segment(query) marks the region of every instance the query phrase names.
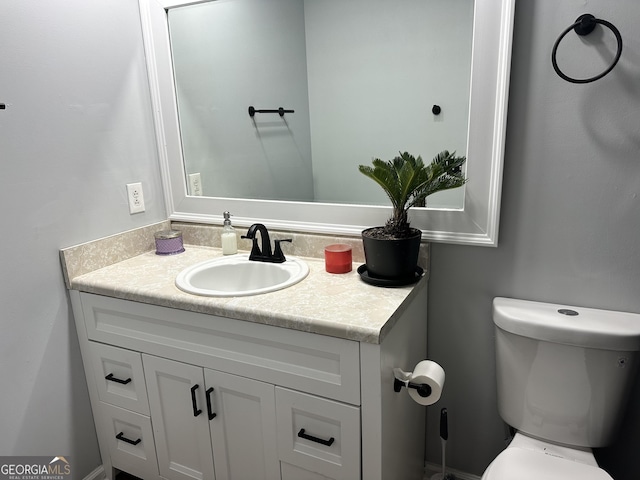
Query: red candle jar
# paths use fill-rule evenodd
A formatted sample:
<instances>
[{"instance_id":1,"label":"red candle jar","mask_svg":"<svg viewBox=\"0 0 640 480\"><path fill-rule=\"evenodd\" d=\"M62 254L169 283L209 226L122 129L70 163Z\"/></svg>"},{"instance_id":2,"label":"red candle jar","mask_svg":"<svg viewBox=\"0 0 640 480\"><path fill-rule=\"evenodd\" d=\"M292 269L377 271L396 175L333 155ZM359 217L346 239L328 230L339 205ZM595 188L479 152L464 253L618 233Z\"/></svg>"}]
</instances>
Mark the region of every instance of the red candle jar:
<instances>
[{"instance_id":1,"label":"red candle jar","mask_svg":"<svg viewBox=\"0 0 640 480\"><path fill-rule=\"evenodd\" d=\"M334 244L325 247L325 268L328 273L335 273L339 274L344 273L349 273L352 269L352 250L351 246L344 244Z\"/></svg>"}]
</instances>

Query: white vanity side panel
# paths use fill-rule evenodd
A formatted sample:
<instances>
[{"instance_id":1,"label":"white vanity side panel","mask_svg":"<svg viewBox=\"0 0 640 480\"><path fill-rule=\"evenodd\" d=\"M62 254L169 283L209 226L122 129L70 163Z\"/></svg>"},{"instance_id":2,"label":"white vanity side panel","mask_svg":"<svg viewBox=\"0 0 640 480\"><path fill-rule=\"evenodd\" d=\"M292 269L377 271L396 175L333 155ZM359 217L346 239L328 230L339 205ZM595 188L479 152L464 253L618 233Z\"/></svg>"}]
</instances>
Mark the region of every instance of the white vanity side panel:
<instances>
[{"instance_id":1,"label":"white vanity side panel","mask_svg":"<svg viewBox=\"0 0 640 480\"><path fill-rule=\"evenodd\" d=\"M426 408L436 408L418 405L409 396L405 389L398 393L393 390L394 377L393 368L397 367L410 372L418 362L427 358L426 346L427 334L427 289L423 288L418 294L386 337L381 345L361 344L362 382L362 478L368 480L422 480L424 472L425 450Z\"/></svg>"},{"instance_id":2,"label":"white vanity side panel","mask_svg":"<svg viewBox=\"0 0 640 480\"><path fill-rule=\"evenodd\" d=\"M380 362L380 351L381 345L373 344L361 344L361 361L362 365L361 378L362 383L361 422L362 475L362 479L371 480L382 480L382 457L381 453L382 437L382 410L380 376L379 366ZM374 367L378 365L378 370Z\"/></svg>"},{"instance_id":3,"label":"white vanity side panel","mask_svg":"<svg viewBox=\"0 0 640 480\"><path fill-rule=\"evenodd\" d=\"M358 342L232 319L139 303L91 294L81 293L87 336L93 340L231 373L277 385L284 386L357 405L360 405L360 350Z\"/></svg>"},{"instance_id":4,"label":"white vanity side panel","mask_svg":"<svg viewBox=\"0 0 640 480\"><path fill-rule=\"evenodd\" d=\"M100 403L98 390L91 358L92 356L85 323L80 292L71 289L69 292L76 329L78 335L79 343L87 384L99 446L101 456L103 464L102 464L107 480L115 480L113 474L113 469L109 452L109 440L105 430L101 427L102 423L101 420Z\"/></svg>"}]
</instances>

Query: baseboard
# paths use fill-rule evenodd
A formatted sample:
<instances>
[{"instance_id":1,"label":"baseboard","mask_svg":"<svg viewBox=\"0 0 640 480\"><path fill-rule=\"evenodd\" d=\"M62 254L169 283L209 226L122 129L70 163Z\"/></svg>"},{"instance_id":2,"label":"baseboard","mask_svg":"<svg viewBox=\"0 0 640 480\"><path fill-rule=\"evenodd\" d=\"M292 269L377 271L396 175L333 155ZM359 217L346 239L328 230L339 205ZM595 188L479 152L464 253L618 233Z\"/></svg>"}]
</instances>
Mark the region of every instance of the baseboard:
<instances>
[{"instance_id":1,"label":"baseboard","mask_svg":"<svg viewBox=\"0 0 640 480\"><path fill-rule=\"evenodd\" d=\"M446 473L454 476L455 480L481 480L481 477L454 469L446 468ZM430 480L431 476L437 473L442 473L442 466L434 463L426 462L425 465L425 473L424 480Z\"/></svg>"},{"instance_id":2,"label":"baseboard","mask_svg":"<svg viewBox=\"0 0 640 480\"><path fill-rule=\"evenodd\" d=\"M105 468L101 465L95 469L90 473L86 476L85 476L83 480L104 480L106 479L106 475L104 469Z\"/></svg>"},{"instance_id":3,"label":"baseboard","mask_svg":"<svg viewBox=\"0 0 640 480\"><path fill-rule=\"evenodd\" d=\"M447 473L453 474L456 480L481 480L481 477L457 470L448 468ZM425 464L425 473L424 480L430 480L431 476L441 472L441 465L427 462ZM102 465L93 470L90 474L83 478L83 480L106 480L106 475Z\"/></svg>"},{"instance_id":4,"label":"baseboard","mask_svg":"<svg viewBox=\"0 0 640 480\"><path fill-rule=\"evenodd\" d=\"M447 468L447 473L453 474L456 480L481 480L481 477L464 472L454 469ZM424 480L430 480L431 476L441 472L441 465L427 462L425 464L425 473ZM90 474L83 478L83 480L106 480L106 475L102 465L93 470Z\"/></svg>"}]
</instances>

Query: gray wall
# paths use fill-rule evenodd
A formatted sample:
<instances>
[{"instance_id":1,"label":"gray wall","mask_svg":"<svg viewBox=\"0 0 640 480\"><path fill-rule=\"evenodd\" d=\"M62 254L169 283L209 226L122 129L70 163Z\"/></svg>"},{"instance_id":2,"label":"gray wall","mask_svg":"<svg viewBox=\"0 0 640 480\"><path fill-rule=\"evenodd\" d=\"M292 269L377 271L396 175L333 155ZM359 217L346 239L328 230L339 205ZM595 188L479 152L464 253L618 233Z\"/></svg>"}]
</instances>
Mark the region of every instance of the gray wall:
<instances>
[{"instance_id":1,"label":"gray wall","mask_svg":"<svg viewBox=\"0 0 640 480\"><path fill-rule=\"evenodd\" d=\"M440 407L448 407L450 431L446 455L452 467L479 475L503 447L504 430L496 408L493 333L490 304L495 295L640 313L640 79L640 32L636 25L640 12L638 0L564 0L526 0L517 2L499 245L496 249L448 245L433 245L429 297L429 357L441 363L448 373L443 399L428 411L428 461L439 463L438 418ZM572 85L560 79L553 71L549 56L556 37L585 11L612 22L621 30L625 45L621 62L608 77L588 85ZM617 480L636 479L640 468L640 382L637 383L619 442L612 448L597 451L598 458ZM610 57L593 47L570 39L560 61L567 71L584 76L597 71ZM574 60L563 55L576 55Z\"/></svg>"},{"instance_id":2,"label":"gray wall","mask_svg":"<svg viewBox=\"0 0 640 480\"><path fill-rule=\"evenodd\" d=\"M60 267L57 249L166 218L159 175L137 4L134 0L23 0L2 3L0 18L0 102L7 103L7 110L0 110L0 204L3 208L0 302L0 455L70 455L74 478L81 479L101 463L96 439L78 345ZM147 212L131 216L128 211L125 184L142 180Z\"/></svg>"},{"instance_id":3,"label":"gray wall","mask_svg":"<svg viewBox=\"0 0 640 480\"><path fill-rule=\"evenodd\" d=\"M638 191L640 187L640 108L640 34L633 22L640 17L638 1L519 0L517 15L500 241L498 249L434 244L430 291L429 356L442 363L448 373L445 394L437 407L429 408L429 461L439 462L437 419L438 406L448 406L450 416L449 461L453 467L479 474L502 447L503 429L495 407L491 298L498 295L640 312L640 228ZM0 114L0 200L4 207L2 269L0 280L0 432L0 455L71 455L79 479L100 463L77 343L58 261L58 248L164 219L137 8L133 0L24 0L4 3L0 20L0 101L9 104ZM610 76L589 86L571 86L554 75L548 57L556 35L585 9L614 22L623 32L625 51L620 64ZM640 384L636 389L617 448L597 452L617 480L631 479L640 468ZM129 216L124 183L143 180L147 213ZM599 63L592 55L586 64Z\"/></svg>"},{"instance_id":4,"label":"gray wall","mask_svg":"<svg viewBox=\"0 0 640 480\"><path fill-rule=\"evenodd\" d=\"M400 150L419 155L428 163L441 150L466 152L473 15L473 0L393 0L351 0L347 2L305 0L305 10L311 132L315 201L324 202L388 205L388 198L381 189L371 189L371 180L360 174L356 165L369 163L373 157L389 160L397 156ZM463 190L448 190L429 198L429 205L446 208L460 208L463 203ZM432 104L440 104L444 110L438 117L431 113Z\"/></svg>"},{"instance_id":5,"label":"gray wall","mask_svg":"<svg viewBox=\"0 0 640 480\"><path fill-rule=\"evenodd\" d=\"M223 197L312 201L314 197L312 172L303 2L299 0L235 0L231 2L211 2L172 9L169 14L170 33L174 60L183 148L188 173L201 172L203 190L206 195ZM275 114L256 114L253 119L246 113L250 104L259 109L292 109L296 112L282 118Z\"/></svg>"}]
</instances>

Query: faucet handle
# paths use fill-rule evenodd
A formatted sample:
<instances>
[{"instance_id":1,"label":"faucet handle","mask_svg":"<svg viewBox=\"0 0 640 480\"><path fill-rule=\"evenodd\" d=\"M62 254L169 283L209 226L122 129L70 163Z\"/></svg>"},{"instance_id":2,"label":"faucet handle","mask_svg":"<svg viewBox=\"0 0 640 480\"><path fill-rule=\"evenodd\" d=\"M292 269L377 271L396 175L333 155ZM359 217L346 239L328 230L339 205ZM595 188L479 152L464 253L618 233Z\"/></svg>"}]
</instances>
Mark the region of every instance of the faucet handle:
<instances>
[{"instance_id":1,"label":"faucet handle","mask_svg":"<svg viewBox=\"0 0 640 480\"><path fill-rule=\"evenodd\" d=\"M282 250L281 246L281 242L287 242L291 243L293 239L277 239L275 240L274 241L275 247L273 257L273 261L278 263L282 263L286 261L286 258Z\"/></svg>"}]
</instances>

